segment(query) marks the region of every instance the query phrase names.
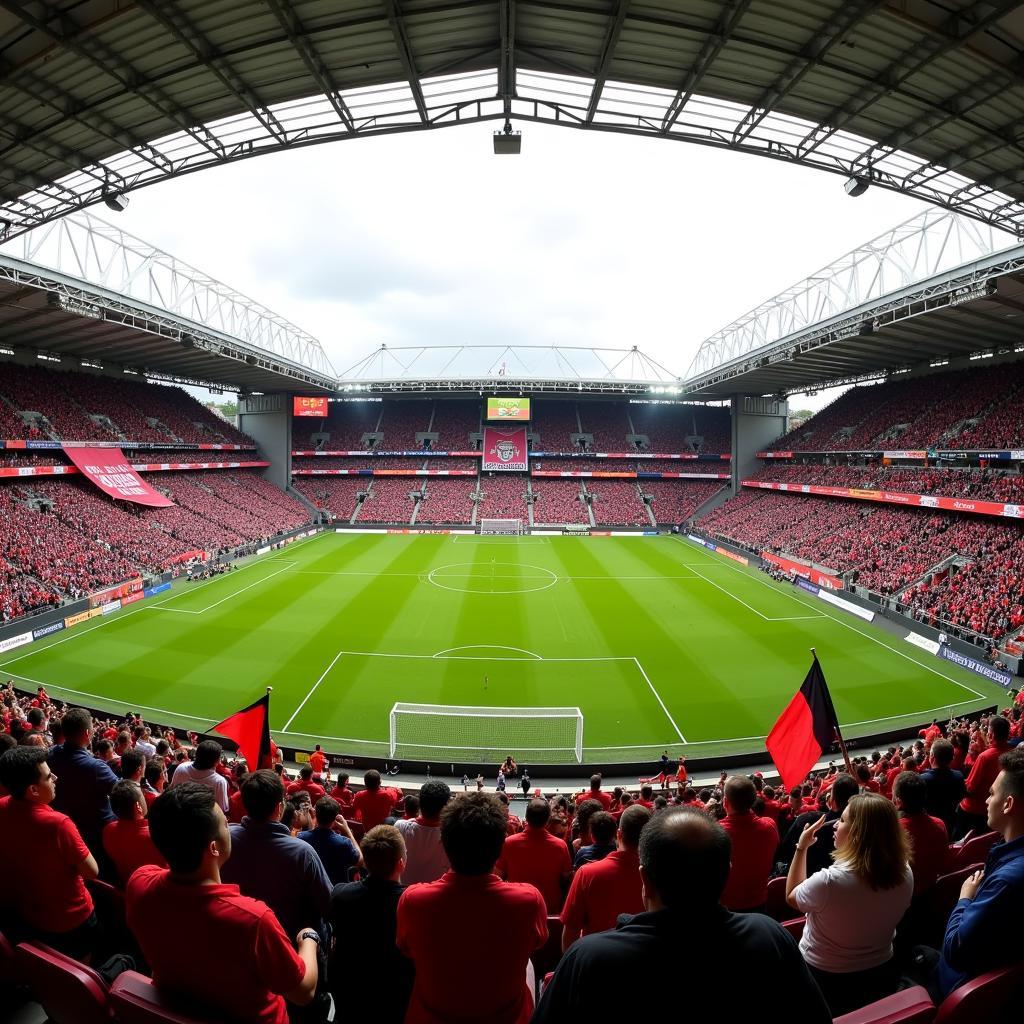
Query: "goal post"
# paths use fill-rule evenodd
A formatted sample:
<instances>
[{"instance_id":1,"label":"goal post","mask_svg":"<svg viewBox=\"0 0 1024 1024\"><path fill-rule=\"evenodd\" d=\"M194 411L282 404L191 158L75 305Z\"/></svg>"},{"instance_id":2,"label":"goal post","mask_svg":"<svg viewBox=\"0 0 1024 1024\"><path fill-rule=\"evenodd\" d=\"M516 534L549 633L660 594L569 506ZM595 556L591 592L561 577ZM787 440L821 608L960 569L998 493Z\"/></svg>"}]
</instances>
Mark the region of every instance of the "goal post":
<instances>
[{"instance_id":1,"label":"goal post","mask_svg":"<svg viewBox=\"0 0 1024 1024\"><path fill-rule=\"evenodd\" d=\"M389 718L389 739L390 757L420 760L443 760L499 764L510 753L519 763L582 763L584 717L579 707L491 707L404 703L393 704Z\"/></svg>"},{"instance_id":2,"label":"goal post","mask_svg":"<svg viewBox=\"0 0 1024 1024\"><path fill-rule=\"evenodd\" d=\"M479 521L478 532L482 535L519 535L523 533L522 519L484 518Z\"/></svg>"}]
</instances>

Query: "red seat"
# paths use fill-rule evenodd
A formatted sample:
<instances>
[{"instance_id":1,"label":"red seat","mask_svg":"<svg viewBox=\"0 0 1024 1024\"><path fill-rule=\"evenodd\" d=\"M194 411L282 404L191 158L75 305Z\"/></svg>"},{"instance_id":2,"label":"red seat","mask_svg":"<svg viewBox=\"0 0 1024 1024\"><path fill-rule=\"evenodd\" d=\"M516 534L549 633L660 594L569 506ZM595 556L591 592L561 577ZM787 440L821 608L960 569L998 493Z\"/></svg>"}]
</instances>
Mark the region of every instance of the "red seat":
<instances>
[{"instance_id":1,"label":"red seat","mask_svg":"<svg viewBox=\"0 0 1024 1024\"><path fill-rule=\"evenodd\" d=\"M968 865L979 863L983 866L992 847L1001 836L997 831L992 831L985 834L972 837L959 846L951 845L948 851L946 867L947 872L956 871Z\"/></svg>"},{"instance_id":2,"label":"red seat","mask_svg":"<svg viewBox=\"0 0 1024 1024\"><path fill-rule=\"evenodd\" d=\"M125 971L116 978L110 990L110 998L119 1024L215 1024L222 1019L220 1014L201 1010L185 1001L161 993L150 979L133 971Z\"/></svg>"},{"instance_id":3,"label":"red seat","mask_svg":"<svg viewBox=\"0 0 1024 1024\"><path fill-rule=\"evenodd\" d=\"M792 909L786 901L786 877L780 877L769 880L767 890L766 913L777 921L785 921L792 913Z\"/></svg>"},{"instance_id":4,"label":"red seat","mask_svg":"<svg viewBox=\"0 0 1024 1024\"><path fill-rule=\"evenodd\" d=\"M1024 960L1014 965L987 972L965 983L948 995L939 1008L935 1018L935 1024L970 1024L995 1021L1008 1017L1007 1013L1018 989L1024 981Z\"/></svg>"},{"instance_id":5,"label":"red seat","mask_svg":"<svg viewBox=\"0 0 1024 1024\"><path fill-rule=\"evenodd\" d=\"M803 933L806 921L806 917L791 919L782 923L782 927L792 936L795 941L799 942Z\"/></svg>"},{"instance_id":6,"label":"red seat","mask_svg":"<svg viewBox=\"0 0 1024 1024\"><path fill-rule=\"evenodd\" d=\"M946 925L950 915L958 900L963 883L972 873L984 865L975 863L963 867L956 871L940 876L933 887L921 896L920 912L916 917L916 928L915 941L938 948L941 947Z\"/></svg>"},{"instance_id":7,"label":"red seat","mask_svg":"<svg viewBox=\"0 0 1024 1024\"><path fill-rule=\"evenodd\" d=\"M877 1001L857 1010L834 1019L833 1024L927 1024L935 1018L936 1010L926 989L920 986L914 986Z\"/></svg>"},{"instance_id":8,"label":"red seat","mask_svg":"<svg viewBox=\"0 0 1024 1024\"><path fill-rule=\"evenodd\" d=\"M534 966L536 978L542 980L549 972L553 972L561 958L562 952L561 947L563 927L560 917L556 916L547 917L548 935L547 941L530 955L530 959Z\"/></svg>"},{"instance_id":9,"label":"red seat","mask_svg":"<svg viewBox=\"0 0 1024 1024\"><path fill-rule=\"evenodd\" d=\"M106 982L96 971L42 944L27 942L18 945L15 951L15 961L21 978L47 1013L50 1024L110 1024L113 1015Z\"/></svg>"}]
</instances>

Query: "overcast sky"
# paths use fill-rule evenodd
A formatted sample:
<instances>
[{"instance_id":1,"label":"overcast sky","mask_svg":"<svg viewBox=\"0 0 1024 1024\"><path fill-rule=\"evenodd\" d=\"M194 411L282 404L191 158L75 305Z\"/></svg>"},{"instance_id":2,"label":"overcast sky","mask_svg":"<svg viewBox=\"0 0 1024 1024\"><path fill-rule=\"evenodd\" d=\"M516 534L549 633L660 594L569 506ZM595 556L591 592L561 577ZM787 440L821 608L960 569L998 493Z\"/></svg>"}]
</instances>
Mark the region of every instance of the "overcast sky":
<instances>
[{"instance_id":1,"label":"overcast sky","mask_svg":"<svg viewBox=\"0 0 1024 1024\"><path fill-rule=\"evenodd\" d=\"M922 211L923 203L875 188L854 201L843 192L842 178L761 158L680 143L525 124L521 157L493 156L490 124L329 144L255 159L161 184L135 193L125 214L99 214L258 300L319 338L340 373L378 346L503 343L638 347L676 374L684 374L701 340L748 310L846 251Z\"/></svg>"}]
</instances>

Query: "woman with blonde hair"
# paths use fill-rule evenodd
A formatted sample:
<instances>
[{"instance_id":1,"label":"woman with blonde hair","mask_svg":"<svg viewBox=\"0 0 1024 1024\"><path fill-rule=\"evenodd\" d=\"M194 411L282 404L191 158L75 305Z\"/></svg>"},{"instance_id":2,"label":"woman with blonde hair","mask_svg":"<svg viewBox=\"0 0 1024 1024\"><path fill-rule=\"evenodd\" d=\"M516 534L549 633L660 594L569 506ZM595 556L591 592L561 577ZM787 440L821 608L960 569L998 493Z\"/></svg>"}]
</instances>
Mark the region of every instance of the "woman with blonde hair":
<instances>
[{"instance_id":1,"label":"woman with blonde hair","mask_svg":"<svg viewBox=\"0 0 1024 1024\"><path fill-rule=\"evenodd\" d=\"M853 797L835 824L834 864L807 877L807 851L826 822L825 815L803 828L787 877L786 896L789 905L807 916L799 947L834 1016L843 1015L895 991L899 973L893 961L893 939L896 928L910 904L913 891L909 837L900 824L894 805L883 796L868 793Z\"/></svg>"}]
</instances>

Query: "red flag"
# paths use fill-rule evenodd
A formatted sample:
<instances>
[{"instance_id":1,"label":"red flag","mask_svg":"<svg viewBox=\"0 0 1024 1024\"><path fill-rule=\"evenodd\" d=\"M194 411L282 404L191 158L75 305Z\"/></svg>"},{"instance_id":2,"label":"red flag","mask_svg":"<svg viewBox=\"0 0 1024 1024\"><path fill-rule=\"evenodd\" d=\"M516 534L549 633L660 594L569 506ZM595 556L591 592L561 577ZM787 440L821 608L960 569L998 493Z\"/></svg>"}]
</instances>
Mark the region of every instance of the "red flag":
<instances>
[{"instance_id":1,"label":"red flag","mask_svg":"<svg viewBox=\"0 0 1024 1024\"><path fill-rule=\"evenodd\" d=\"M269 725L269 692L260 699L214 726L212 730L236 742L240 755L245 759L251 771L272 767L271 743Z\"/></svg>"},{"instance_id":2,"label":"red flag","mask_svg":"<svg viewBox=\"0 0 1024 1024\"><path fill-rule=\"evenodd\" d=\"M841 739L835 711L820 664L815 656L810 670L801 687L774 725L766 740L766 747L780 773L784 787L789 789L802 783L811 769L837 738Z\"/></svg>"}]
</instances>

